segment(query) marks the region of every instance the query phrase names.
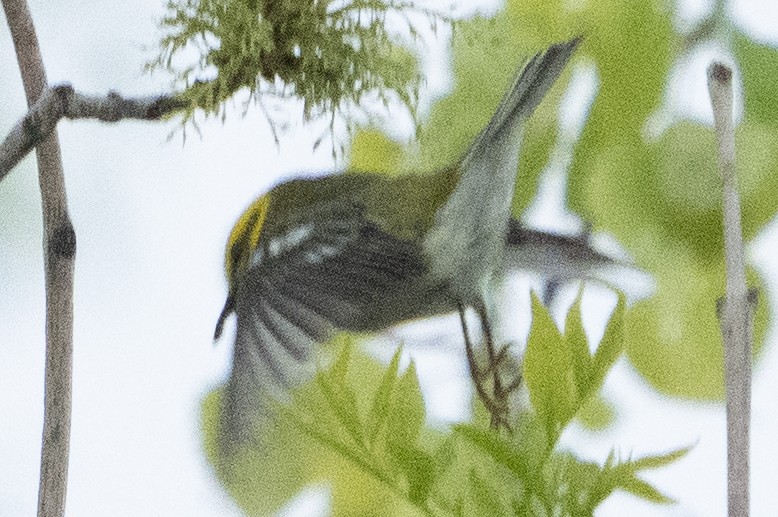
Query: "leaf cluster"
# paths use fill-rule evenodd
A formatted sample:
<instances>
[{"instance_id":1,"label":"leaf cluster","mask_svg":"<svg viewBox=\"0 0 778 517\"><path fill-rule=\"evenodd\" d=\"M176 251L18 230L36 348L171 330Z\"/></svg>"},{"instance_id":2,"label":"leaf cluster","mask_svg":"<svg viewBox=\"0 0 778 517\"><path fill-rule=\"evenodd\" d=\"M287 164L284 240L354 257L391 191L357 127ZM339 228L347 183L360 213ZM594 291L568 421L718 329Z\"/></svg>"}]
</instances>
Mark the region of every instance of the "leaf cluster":
<instances>
[{"instance_id":1,"label":"leaf cluster","mask_svg":"<svg viewBox=\"0 0 778 517\"><path fill-rule=\"evenodd\" d=\"M533 321L524 368L531 406L520 412L512 435L506 437L480 423L461 424L448 431L434 430L425 425L425 408L413 362L402 372L400 367L401 351L397 351L388 366L383 368L361 354L351 341L347 340L332 367L319 372L313 382L296 393L291 405L278 405L274 431L257 440L262 446L247 454L224 483L248 514L272 512L307 484L324 480L332 487L334 515L496 515L515 516L588 515L615 490L624 490L654 503L668 503L672 500L638 477L639 472L669 464L684 455L687 449L637 459L621 458L613 451L602 465L580 459L574 453L557 448L558 437L575 416L600 389L609 369L623 351L624 300L620 299L595 354L591 354L580 320L580 296L568 315L564 334L559 332L545 308L533 297ZM277 484L284 484L286 497L281 496ZM206 434L219 435L208 426Z\"/></svg>"}]
</instances>

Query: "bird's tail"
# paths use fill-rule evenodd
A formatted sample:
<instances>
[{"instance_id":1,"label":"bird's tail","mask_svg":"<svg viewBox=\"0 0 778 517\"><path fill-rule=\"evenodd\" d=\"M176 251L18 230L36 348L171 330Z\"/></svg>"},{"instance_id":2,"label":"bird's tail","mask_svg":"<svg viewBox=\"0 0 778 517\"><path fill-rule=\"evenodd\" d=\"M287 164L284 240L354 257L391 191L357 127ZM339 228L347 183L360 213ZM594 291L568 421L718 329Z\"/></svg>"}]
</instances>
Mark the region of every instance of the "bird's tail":
<instances>
[{"instance_id":1,"label":"bird's tail","mask_svg":"<svg viewBox=\"0 0 778 517\"><path fill-rule=\"evenodd\" d=\"M500 267L504 243L502 239L510 214L518 166L522 126L558 78L580 42L580 37L569 41L552 45L546 50L537 54L524 66L503 98L489 123L476 138L467 151L460 165L460 176L456 187L449 198L436 214L436 222L425 242L426 251L431 258L433 272L441 278L455 279L460 299L467 300L481 293L471 291L481 289L491 273Z\"/></svg>"},{"instance_id":2,"label":"bird's tail","mask_svg":"<svg viewBox=\"0 0 778 517\"><path fill-rule=\"evenodd\" d=\"M649 275L627 259L622 259L600 252L593 246L588 234L567 236L527 228L515 219L510 219L506 236L503 270L507 272L517 271L533 273L539 275L546 281L555 285L560 285L570 281L583 280L596 282L627 293L629 298L644 298L653 288L653 281Z\"/></svg>"},{"instance_id":3,"label":"bird's tail","mask_svg":"<svg viewBox=\"0 0 778 517\"><path fill-rule=\"evenodd\" d=\"M483 157L491 155L497 145L504 143L522 122L531 115L561 74L570 58L581 41L581 36L565 42L555 44L532 57L521 70L504 96L490 121L470 146L463 161L467 168L469 162L477 161ZM518 156L518 146L514 151Z\"/></svg>"}]
</instances>

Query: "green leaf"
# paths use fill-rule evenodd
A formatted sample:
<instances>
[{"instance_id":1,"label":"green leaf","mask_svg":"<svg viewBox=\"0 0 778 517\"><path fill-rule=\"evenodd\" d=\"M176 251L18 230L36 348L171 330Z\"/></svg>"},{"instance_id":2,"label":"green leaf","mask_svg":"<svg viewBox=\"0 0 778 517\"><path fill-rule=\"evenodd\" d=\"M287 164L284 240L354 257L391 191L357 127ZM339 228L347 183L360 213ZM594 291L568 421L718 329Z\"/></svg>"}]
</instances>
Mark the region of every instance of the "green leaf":
<instances>
[{"instance_id":1,"label":"green leaf","mask_svg":"<svg viewBox=\"0 0 778 517\"><path fill-rule=\"evenodd\" d=\"M578 394L576 389L571 352L551 317L533 292L532 297L532 323L524 359L524 374L532 405L544 423L553 443L578 409Z\"/></svg>"},{"instance_id":2,"label":"green leaf","mask_svg":"<svg viewBox=\"0 0 778 517\"><path fill-rule=\"evenodd\" d=\"M348 373L352 354L356 345L353 339L346 338L338 340L338 343L341 347L334 363L326 372L322 372L336 379L342 380L346 378Z\"/></svg>"},{"instance_id":3,"label":"green leaf","mask_svg":"<svg viewBox=\"0 0 778 517\"><path fill-rule=\"evenodd\" d=\"M424 505L430 493L432 486L436 480L437 472L435 458L411 444L401 444L395 441L390 441L389 443L393 458L405 475L409 485L408 494L409 500L418 506Z\"/></svg>"},{"instance_id":4,"label":"green leaf","mask_svg":"<svg viewBox=\"0 0 778 517\"><path fill-rule=\"evenodd\" d=\"M404 445L416 443L425 419L424 404L422 395L419 385L414 362L412 360L410 365L397 382L395 394L392 401L391 416L388 422L388 440Z\"/></svg>"},{"instance_id":5,"label":"green leaf","mask_svg":"<svg viewBox=\"0 0 778 517\"><path fill-rule=\"evenodd\" d=\"M618 487L638 497L657 504L672 504L676 502L675 500L667 496L648 483L641 479L634 477L623 480Z\"/></svg>"},{"instance_id":6,"label":"green leaf","mask_svg":"<svg viewBox=\"0 0 778 517\"><path fill-rule=\"evenodd\" d=\"M579 459L569 452L557 452L550 457L543 470L543 476L545 480L546 492L545 497L554 512L563 515L591 515L594 507L588 507L587 502L593 485L601 469L594 463Z\"/></svg>"},{"instance_id":7,"label":"green leaf","mask_svg":"<svg viewBox=\"0 0 778 517\"><path fill-rule=\"evenodd\" d=\"M470 489L469 493L472 494L472 501L474 504L476 515L486 515L498 517L510 515L502 498L499 491L494 486L482 479L473 468L470 473L469 481Z\"/></svg>"},{"instance_id":8,"label":"green leaf","mask_svg":"<svg viewBox=\"0 0 778 517\"><path fill-rule=\"evenodd\" d=\"M579 15L583 28L579 29L586 37L585 51L597 69L598 91L581 138L576 145L569 175L568 198L571 208L596 225L612 233L622 242L628 245L644 221L661 216L661 206L655 205L656 183L651 156L645 156L644 131L648 117L661 105L669 70L675 58L673 44L675 37L671 12L656 2L629 3L622 0L605 0L587 4Z\"/></svg>"},{"instance_id":9,"label":"green leaf","mask_svg":"<svg viewBox=\"0 0 778 517\"><path fill-rule=\"evenodd\" d=\"M724 395L723 374L723 351L719 323L715 313L715 300L724 293L724 264L706 264L695 260L689 252L683 253L682 249L664 244L660 241L648 241L655 249L654 263L648 269L653 272L657 281L657 290L652 298L638 302L625 313L625 331L627 355L630 361L649 383L662 393L694 399L709 400L722 400ZM754 318L754 355L757 359L762 351L772 301L766 296L760 298ZM754 270L747 270L748 285L758 287L764 284Z\"/></svg>"},{"instance_id":10,"label":"green leaf","mask_svg":"<svg viewBox=\"0 0 778 517\"><path fill-rule=\"evenodd\" d=\"M565 341L570 348L573 367L573 371L576 383L577 391L580 397L586 397L589 392L592 361L587 338L583 327L583 323L581 317L581 304L583 292L583 285L579 291L574 303L568 312L565 325L564 336Z\"/></svg>"},{"instance_id":11,"label":"green leaf","mask_svg":"<svg viewBox=\"0 0 778 517\"><path fill-rule=\"evenodd\" d=\"M391 140L383 133L375 129L365 129L357 132L352 140L350 148L349 170L364 172L374 172L388 174L400 174L400 166L403 153L403 148L398 143Z\"/></svg>"},{"instance_id":12,"label":"green leaf","mask_svg":"<svg viewBox=\"0 0 778 517\"><path fill-rule=\"evenodd\" d=\"M373 443L384 426L390 415L391 403L391 399L396 385L400 359L402 348L398 348L382 378L381 382L374 396L367 421L367 435L369 443Z\"/></svg>"},{"instance_id":13,"label":"green leaf","mask_svg":"<svg viewBox=\"0 0 778 517\"><path fill-rule=\"evenodd\" d=\"M663 454L646 456L635 460L631 460L629 464L635 471L655 469L663 467L683 458L692 450L692 445Z\"/></svg>"},{"instance_id":14,"label":"green leaf","mask_svg":"<svg viewBox=\"0 0 778 517\"><path fill-rule=\"evenodd\" d=\"M650 484L637 477L641 471L663 467L682 458L691 450L690 446L664 454L648 456L636 460L618 461L612 451L593 485L590 501L592 509L614 491L618 489L622 489L651 502L665 504L674 502L673 500L660 492Z\"/></svg>"},{"instance_id":15,"label":"green leaf","mask_svg":"<svg viewBox=\"0 0 778 517\"><path fill-rule=\"evenodd\" d=\"M775 108L775 100L778 96L778 85L775 80L778 75L778 51L774 46L758 43L742 32L736 31L733 36L732 46L742 79L744 103L744 113L747 120L768 124L773 127L778 126L778 115Z\"/></svg>"},{"instance_id":16,"label":"green leaf","mask_svg":"<svg viewBox=\"0 0 778 517\"><path fill-rule=\"evenodd\" d=\"M539 483L539 468L542 463L535 463L512 442L492 431L479 428L473 425L461 424L454 427L454 432L476 446L498 464L506 468L525 484L528 491L534 493L542 493L542 487ZM535 451L544 456L543 451ZM521 433L516 434L520 437Z\"/></svg>"},{"instance_id":17,"label":"green leaf","mask_svg":"<svg viewBox=\"0 0 778 517\"><path fill-rule=\"evenodd\" d=\"M346 377L338 377L334 368L332 372L317 375L316 379L318 386L339 422L348 432L354 442L361 446L365 444L365 438L364 429L360 418L357 404L355 394L343 381Z\"/></svg>"},{"instance_id":18,"label":"green leaf","mask_svg":"<svg viewBox=\"0 0 778 517\"><path fill-rule=\"evenodd\" d=\"M387 421L387 432L386 437L388 448L394 462L403 471L409 484L409 499L417 505L423 505L436 478L436 460L416 445L425 419L423 399L419 385L414 362L412 360L409 367L397 380L391 399L390 415ZM399 364L400 350L398 350L390 364L389 372L395 375Z\"/></svg>"},{"instance_id":19,"label":"green leaf","mask_svg":"<svg viewBox=\"0 0 778 517\"><path fill-rule=\"evenodd\" d=\"M603 431L612 425L616 417L616 411L612 403L606 400L599 394L592 395L581 409L576 414L576 418L583 427L590 431Z\"/></svg>"},{"instance_id":20,"label":"green leaf","mask_svg":"<svg viewBox=\"0 0 778 517\"><path fill-rule=\"evenodd\" d=\"M307 457L316 446L298 429L275 422L271 425L263 426L262 433L258 436L256 449L242 448L238 456L228 469L223 469L218 457L218 438L223 390L219 389L208 394L202 402L202 420L204 445L206 456L215 469L216 475L229 494L241 508L252 509L252 513L261 514L272 513L282 506L293 497L305 486L307 480L306 467L299 461L290 461L286 452L294 443L299 457ZM255 467L258 463L269 470L264 475ZM331 458L326 454L318 453L321 459L326 461ZM263 486L261 494L257 492L256 486Z\"/></svg>"},{"instance_id":21,"label":"green leaf","mask_svg":"<svg viewBox=\"0 0 778 517\"><path fill-rule=\"evenodd\" d=\"M769 125L746 121L740 124L736 130L736 144L738 156L737 171L741 197L742 223L744 238L748 240L755 238L776 215L775 193L778 188L778 149L773 144L778 138L778 124Z\"/></svg>"},{"instance_id":22,"label":"green leaf","mask_svg":"<svg viewBox=\"0 0 778 517\"><path fill-rule=\"evenodd\" d=\"M603 337L598 346L593 358L590 376L590 382L587 393L594 393L599 392L606 376L616 361L624 351L624 325L625 299L623 293L619 293L617 304L606 327Z\"/></svg>"}]
</instances>

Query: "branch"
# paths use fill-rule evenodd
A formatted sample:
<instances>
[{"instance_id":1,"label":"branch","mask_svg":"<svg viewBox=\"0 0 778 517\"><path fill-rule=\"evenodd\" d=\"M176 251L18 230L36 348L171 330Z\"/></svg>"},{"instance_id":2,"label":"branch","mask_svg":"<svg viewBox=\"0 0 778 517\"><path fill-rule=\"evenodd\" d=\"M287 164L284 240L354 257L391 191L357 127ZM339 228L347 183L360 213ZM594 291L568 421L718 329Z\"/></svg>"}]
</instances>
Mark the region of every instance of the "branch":
<instances>
[{"instance_id":1,"label":"branch","mask_svg":"<svg viewBox=\"0 0 778 517\"><path fill-rule=\"evenodd\" d=\"M36 149L43 211L46 306L46 348L44 414L38 506L38 517L60 517L64 514L68 467L72 392L73 277L75 250L75 234L68 214L60 151L56 132L53 128L49 135L41 140ZM23 82L28 105L33 106L47 86L47 81L33 23L25 0L1 0L12 37Z\"/></svg>"},{"instance_id":2,"label":"branch","mask_svg":"<svg viewBox=\"0 0 778 517\"><path fill-rule=\"evenodd\" d=\"M755 296L749 296L746 281L740 207L735 164L735 148L733 112L732 69L720 63L712 63L708 69L708 86L713 110L723 188L723 207L726 272L726 291L719 318L723 341L727 423L727 444L728 513L729 517L745 517L749 515L749 442L751 387L752 318Z\"/></svg>"},{"instance_id":3,"label":"branch","mask_svg":"<svg viewBox=\"0 0 778 517\"><path fill-rule=\"evenodd\" d=\"M110 92L105 96L89 96L78 93L69 83L52 87L46 87L27 113L12 129L0 146L0 181L34 148L49 136L62 118L77 119L96 119L106 122L115 122L125 119L157 120L188 105L185 101L170 95L125 99L115 92Z\"/></svg>"}]
</instances>

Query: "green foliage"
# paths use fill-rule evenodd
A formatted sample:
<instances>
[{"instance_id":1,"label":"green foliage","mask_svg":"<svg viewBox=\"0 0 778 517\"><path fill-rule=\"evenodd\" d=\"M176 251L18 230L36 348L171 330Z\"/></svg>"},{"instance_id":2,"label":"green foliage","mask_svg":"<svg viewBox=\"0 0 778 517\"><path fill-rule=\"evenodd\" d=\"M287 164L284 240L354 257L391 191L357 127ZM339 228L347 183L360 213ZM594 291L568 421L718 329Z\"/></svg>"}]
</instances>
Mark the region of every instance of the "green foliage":
<instances>
[{"instance_id":1,"label":"green foliage","mask_svg":"<svg viewBox=\"0 0 778 517\"><path fill-rule=\"evenodd\" d=\"M666 2L617 0L582 2L508 0L505 9L492 19L477 18L457 23L453 45L454 91L434 105L420 136L418 149L408 149L400 159L396 148L359 146L352 153L353 164L369 158L372 170L434 169L457 159L488 117L520 59L551 43L581 33L585 39L572 64L588 64L596 69L598 88L583 131L571 150L565 148L567 141L558 141L557 109L561 88L556 88L529 122L523 144L513 211L521 215L535 197L541 174L555 145L572 153L566 190L568 207L582 216L595 229L615 236L641 268L655 277L658 290L651 299L642 301L625 319L629 360L655 388L669 395L705 400L722 400L723 388L721 338L714 310L715 300L723 294L721 195L712 128L697 121L672 119L662 134L653 135L654 113L661 111L671 67L699 43L719 38L730 45L741 73L744 99L744 117L737 129L736 140L744 238L751 240L776 216L778 183L778 151L772 143L778 138L778 120L773 100L778 97L778 52L771 46L755 42L732 23L726 9L717 7L686 34L679 33ZM760 358L772 302L763 289L755 320L755 358ZM756 288L764 283L753 270L748 280ZM572 361L584 360L573 351Z\"/></svg>"},{"instance_id":2,"label":"green foliage","mask_svg":"<svg viewBox=\"0 0 778 517\"><path fill-rule=\"evenodd\" d=\"M616 410L611 402L601 396L592 396L589 400L576 414L577 421L586 429L594 432L603 431L609 428L616 418Z\"/></svg>"},{"instance_id":3,"label":"green foliage","mask_svg":"<svg viewBox=\"0 0 778 517\"><path fill-rule=\"evenodd\" d=\"M601 387L608 372L623 351L624 343L624 298L621 296L595 354L591 355L580 317L581 292L568 314L564 335L560 332L536 295L532 294L533 325L529 336L524 361L524 375L532 404L550 440L549 446L553 446L561 433L575 415Z\"/></svg>"},{"instance_id":4,"label":"green foliage","mask_svg":"<svg viewBox=\"0 0 778 517\"><path fill-rule=\"evenodd\" d=\"M391 15L404 22L412 40L418 39L417 29L408 14L420 14L426 17L434 31L439 21L451 21L445 15L399 0L359 0L347 2L328 0L169 0L166 15L161 24L165 33L160 42L160 56L148 65L149 69L164 68L174 73L177 87L184 88L179 95L190 104L183 114L185 122L190 121L197 109L209 114L224 113L224 104L242 89L247 89L251 98L261 103L271 97L294 97L304 100L304 116L308 119L327 115L334 121L336 112L348 107L356 108L365 94L374 93L386 104L395 96L415 115L418 90L421 80L416 58L402 37L387 30L386 18ZM197 60L181 65L193 48L197 55Z\"/></svg>"},{"instance_id":5,"label":"green foliage","mask_svg":"<svg viewBox=\"0 0 778 517\"><path fill-rule=\"evenodd\" d=\"M278 404L276 417L258 432L255 445L242 452L230 470L217 472L228 490L248 515L273 513L307 484L326 482L332 489L333 515L527 516L592 515L596 507L616 490L624 490L653 503L668 503L672 501L638 476L644 470L662 467L683 456L688 449L636 459L620 459L612 452L602 465L579 459L573 452L557 449L559 434L599 391L607 373L623 349L624 299L620 298L596 352L592 356L580 323L580 295L567 317L566 331L560 334L544 307L533 297L533 321L524 370L532 406L522 409L508 437L476 423L457 424L452 431L433 430L425 425L425 408L413 362L402 372L400 368L401 349L397 351L387 367L381 367L358 351L351 339L344 339L333 366L320 371L312 382L293 394L291 405ZM213 461L218 426L218 396L210 396L204 404L205 447Z\"/></svg>"}]
</instances>

